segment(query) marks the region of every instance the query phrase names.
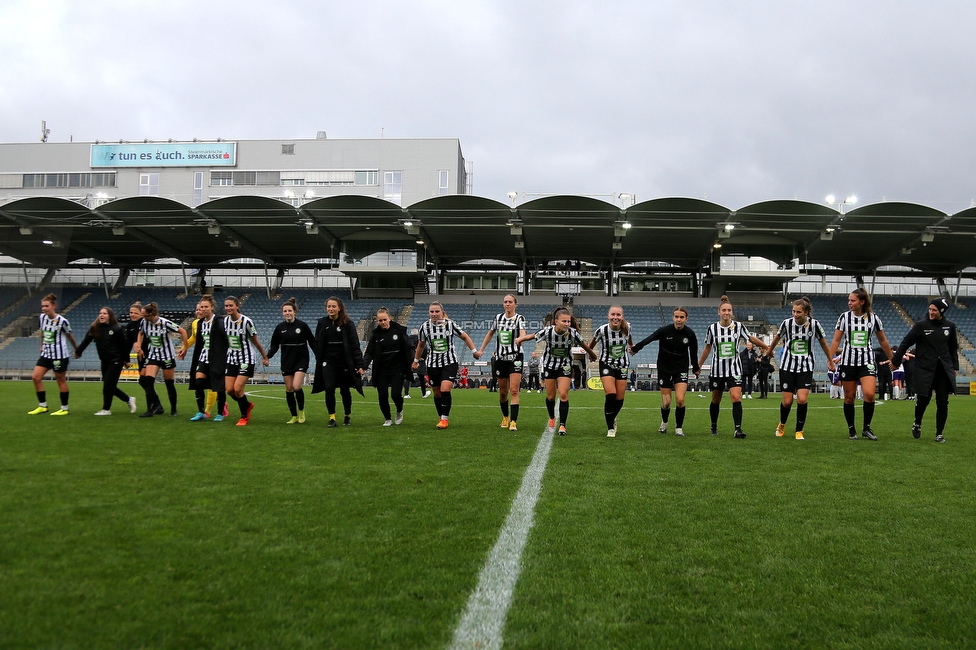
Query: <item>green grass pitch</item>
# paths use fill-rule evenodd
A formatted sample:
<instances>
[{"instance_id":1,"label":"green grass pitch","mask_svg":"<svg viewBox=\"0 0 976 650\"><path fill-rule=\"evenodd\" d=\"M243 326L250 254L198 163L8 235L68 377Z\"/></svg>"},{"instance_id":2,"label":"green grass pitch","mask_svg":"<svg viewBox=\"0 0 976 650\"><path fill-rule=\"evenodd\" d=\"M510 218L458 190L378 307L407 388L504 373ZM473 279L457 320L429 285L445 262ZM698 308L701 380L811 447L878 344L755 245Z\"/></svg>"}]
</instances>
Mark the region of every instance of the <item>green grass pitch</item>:
<instances>
[{"instance_id":1,"label":"green grass pitch","mask_svg":"<svg viewBox=\"0 0 976 650\"><path fill-rule=\"evenodd\" d=\"M352 426L328 429L322 396L308 396L308 423L288 426L282 387L251 386L256 408L249 427L236 427L236 404L225 423L191 423L193 396L180 385L180 417L136 418L117 401L111 417L93 417L100 406L100 385L72 383L70 417L28 416L36 401L31 383L2 382L0 400L0 648L447 648L545 427L544 395L523 393L518 433L499 429L498 395L481 390L456 391L449 430L437 431L433 402L412 391L403 426L383 428L374 392L355 398ZM690 393L683 438L658 434L660 394L628 392L616 439L607 439L600 392L572 392L568 436L555 438L504 630L505 648L959 648L976 646L976 499L972 482L976 476L976 398L952 397L945 444L934 443L934 404L929 407L920 441L911 437L912 401L878 405L874 425L879 441L848 441L840 402L813 396L803 442L792 439L795 405L785 438L774 438L780 396L743 402L746 440L733 440L729 398L724 400L718 437L708 435L708 399ZM122 386L145 404L136 383ZM49 401L57 401L57 386L48 381Z\"/></svg>"}]
</instances>

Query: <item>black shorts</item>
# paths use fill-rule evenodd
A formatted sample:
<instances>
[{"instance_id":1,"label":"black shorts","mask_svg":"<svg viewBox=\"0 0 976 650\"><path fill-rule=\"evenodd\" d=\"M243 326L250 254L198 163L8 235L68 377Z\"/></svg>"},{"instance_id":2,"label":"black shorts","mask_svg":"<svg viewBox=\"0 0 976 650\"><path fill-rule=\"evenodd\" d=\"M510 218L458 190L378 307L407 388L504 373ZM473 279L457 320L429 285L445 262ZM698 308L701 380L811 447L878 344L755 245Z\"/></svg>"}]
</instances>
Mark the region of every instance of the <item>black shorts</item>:
<instances>
[{"instance_id":1,"label":"black shorts","mask_svg":"<svg viewBox=\"0 0 976 650\"><path fill-rule=\"evenodd\" d=\"M709 382L709 386L711 391L721 390L724 391L742 387L742 376L734 376L732 377L710 377Z\"/></svg>"},{"instance_id":2,"label":"black shorts","mask_svg":"<svg viewBox=\"0 0 976 650\"><path fill-rule=\"evenodd\" d=\"M439 388L440 384L445 381L449 382L453 385L456 380L458 371L458 365L457 363L441 367L428 367L427 371L427 375L431 386Z\"/></svg>"},{"instance_id":3,"label":"black shorts","mask_svg":"<svg viewBox=\"0 0 976 650\"><path fill-rule=\"evenodd\" d=\"M663 371L659 366L659 378L660 388L665 389L672 389L679 383L687 384L689 372L685 371L683 372L673 371L665 369Z\"/></svg>"},{"instance_id":4,"label":"black shorts","mask_svg":"<svg viewBox=\"0 0 976 650\"><path fill-rule=\"evenodd\" d=\"M813 385L813 371L802 372L780 371L780 381L782 393L795 393L799 390L810 390Z\"/></svg>"},{"instance_id":5,"label":"black shorts","mask_svg":"<svg viewBox=\"0 0 976 650\"><path fill-rule=\"evenodd\" d=\"M201 362L203 363L198 363L195 370L195 374L199 375L203 375L204 378L209 378L210 374L210 366L209 362Z\"/></svg>"},{"instance_id":6,"label":"black shorts","mask_svg":"<svg viewBox=\"0 0 976 650\"><path fill-rule=\"evenodd\" d=\"M146 359L146 365L158 366L164 370L170 370L175 369L176 363L174 359Z\"/></svg>"},{"instance_id":7,"label":"black shorts","mask_svg":"<svg viewBox=\"0 0 976 650\"><path fill-rule=\"evenodd\" d=\"M857 382L863 377L877 377L877 366L874 364L858 366L842 365L839 367L841 382Z\"/></svg>"},{"instance_id":8,"label":"black shorts","mask_svg":"<svg viewBox=\"0 0 976 650\"><path fill-rule=\"evenodd\" d=\"M601 379L604 377L612 377L616 380L626 380L624 373L628 370L625 368L616 368L608 365L600 361L599 367L599 371Z\"/></svg>"},{"instance_id":9,"label":"black shorts","mask_svg":"<svg viewBox=\"0 0 976 650\"><path fill-rule=\"evenodd\" d=\"M291 376L297 373L307 373L308 369L307 364L301 366L287 367L281 366L281 374L284 376Z\"/></svg>"},{"instance_id":10,"label":"black shorts","mask_svg":"<svg viewBox=\"0 0 976 650\"><path fill-rule=\"evenodd\" d=\"M572 368L568 363L567 365L558 367L553 369L545 369L543 378L546 380L564 378L572 378Z\"/></svg>"},{"instance_id":11,"label":"black shorts","mask_svg":"<svg viewBox=\"0 0 976 650\"><path fill-rule=\"evenodd\" d=\"M524 359L523 354L516 354L496 359L494 370L494 378L506 378L513 374L523 374L524 370Z\"/></svg>"},{"instance_id":12,"label":"black shorts","mask_svg":"<svg viewBox=\"0 0 976 650\"><path fill-rule=\"evenodd\" d=\"M58 373L67 371L69 364L70 358L54 359L47 358L42 356L37 361L36 366L40 366Z\"/></svg>"},{"instance_id":13,"label":"black shorts","mask_svg":"<svg viewBox=\"0 0 976 650\"><path fill-rule=\"evenodd\" d=\"M227 364L225 370L225 377L235 377L244 376L250 378L254 376L255 367L254 364Z\"/></svg>"}]
</instances>

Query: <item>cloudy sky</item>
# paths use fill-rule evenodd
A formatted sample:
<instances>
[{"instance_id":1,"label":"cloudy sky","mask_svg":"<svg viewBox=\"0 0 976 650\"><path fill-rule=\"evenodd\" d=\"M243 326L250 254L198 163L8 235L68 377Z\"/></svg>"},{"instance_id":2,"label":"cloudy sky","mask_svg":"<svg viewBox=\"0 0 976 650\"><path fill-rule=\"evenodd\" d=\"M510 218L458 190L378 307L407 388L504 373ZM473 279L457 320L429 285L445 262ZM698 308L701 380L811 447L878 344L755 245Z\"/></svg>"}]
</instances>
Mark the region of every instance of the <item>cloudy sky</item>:
<instances>
[{"instance_id":1,"label":"cloudy sky","mask_svg":"<svg viewBox=\"0 0 976 650\"><path fill-rule=\"evenodd\" d=\"M37 141L41 119L47 120L52 140L312 138L321 129L331 138L457 137L474 169L474 193L507 202L507 192L607 195L627 192L643 200L664 196L694 196L735 208L775 197L822 201L827 194L857 195L861 204L893 199L923 203L950 213L969 207L975 197L976 87L972 27L976 20L976 5L869 0L588 2L462 1L340 3L324 1L88 1L3 0L0 13L0 142Z\"/></svg>"}]
</instances>

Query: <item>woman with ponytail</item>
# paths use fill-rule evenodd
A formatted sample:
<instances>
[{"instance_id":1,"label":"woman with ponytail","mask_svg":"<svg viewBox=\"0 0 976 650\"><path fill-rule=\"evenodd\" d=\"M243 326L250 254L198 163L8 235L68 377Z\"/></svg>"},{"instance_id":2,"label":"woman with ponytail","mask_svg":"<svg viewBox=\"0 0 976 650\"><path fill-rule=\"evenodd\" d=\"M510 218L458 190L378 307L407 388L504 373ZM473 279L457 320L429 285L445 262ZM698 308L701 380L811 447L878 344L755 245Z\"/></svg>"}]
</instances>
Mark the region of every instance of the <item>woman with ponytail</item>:
<instances>
[{"instance_id":1,"label":"woman with ponytail","mask_svg":"<svg viewBox=\"0 0 976 650\"><path fill-rule=\"evenodd\" d=\"M315 337L310 327L303 321L297 318L298 307L296 298L290 298L281 307L283 321L274 328L267 354L270 360L281 348L281 373L284 379L286 392L286 399L291 417L285 424L305 423L305 407L304 380L310 364L309 348L315 346Z\"/></svg>"}]
</instances>

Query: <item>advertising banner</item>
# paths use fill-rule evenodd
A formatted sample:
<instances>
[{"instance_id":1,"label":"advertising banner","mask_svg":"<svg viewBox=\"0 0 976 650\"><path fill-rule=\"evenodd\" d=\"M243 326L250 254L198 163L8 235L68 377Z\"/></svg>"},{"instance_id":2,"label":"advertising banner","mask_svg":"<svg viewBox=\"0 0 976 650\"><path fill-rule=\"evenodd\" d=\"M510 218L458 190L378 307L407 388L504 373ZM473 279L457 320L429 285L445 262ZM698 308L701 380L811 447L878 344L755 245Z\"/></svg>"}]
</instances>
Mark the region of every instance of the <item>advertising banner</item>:
<instances>
[{"instance_id":1,"label":"advertising banner","mask_svg":"<svg viewBox=\"0 0 976 650\"><path fill-rule=\"evenodd\" d=\"M97 144L91 146L91 167L151 167L232 166L236 165L236 142L202 142L200 143L157 143L119 144Z\"/></svg>"}]
</instances>

